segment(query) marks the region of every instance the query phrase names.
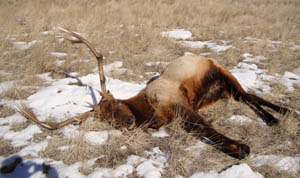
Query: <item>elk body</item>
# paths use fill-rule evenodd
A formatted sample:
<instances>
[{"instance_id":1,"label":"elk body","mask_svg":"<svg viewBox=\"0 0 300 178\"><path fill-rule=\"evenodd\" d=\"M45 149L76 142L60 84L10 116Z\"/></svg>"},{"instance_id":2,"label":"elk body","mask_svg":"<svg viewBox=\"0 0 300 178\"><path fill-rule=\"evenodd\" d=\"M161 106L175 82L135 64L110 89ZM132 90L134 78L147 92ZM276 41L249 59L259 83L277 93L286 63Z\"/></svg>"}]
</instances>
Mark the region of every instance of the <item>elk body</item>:
<instances>
[{"instance_id":1,"label":"elk body","mask_svg":"<svg viewBox=\"0 0 300 178\"><path fill-rule=\"evenodd\" d=\"M149 81L146 87L135 96L131 98L123 100L115 99L111 93L106 88L103 67L102 55L97 52L88 41L76 34L64 29L60 29L77 38L78 41L71 40L74 43L83 43L88 46L97 58L99 69L101 89L100 93L102 97L98 105L92 110L69 119L61 123L40 122L33 113L24 115L29 119L42 126L49 129L57 129L62 127L75 121L82 121L93 114L102 119L115 123L115 127L120 128L132 129L143 126L144 127L157 129L171 122L178 117L178 114L183 115L182 124L183 129L190 133L194 136L211 144L220 150L229 155L238 159L243 159L250 153L250 149L247 145L240 141L235 141L216 131L208 121L198 114L199 109L206 107L214 103L219 99L223 98L232 97L236 100L246 104L269 126L278 123L277 119L273 117L270 113L263 109L262 106L268 107L279 113L284 114L290 111L286 108L275 105L255 95L245 92L235 77L227 70L215 61L215 60L199 56L186 56L178 58L168 65L162 75L154 78Z\"/></svg>"}]
</instances>

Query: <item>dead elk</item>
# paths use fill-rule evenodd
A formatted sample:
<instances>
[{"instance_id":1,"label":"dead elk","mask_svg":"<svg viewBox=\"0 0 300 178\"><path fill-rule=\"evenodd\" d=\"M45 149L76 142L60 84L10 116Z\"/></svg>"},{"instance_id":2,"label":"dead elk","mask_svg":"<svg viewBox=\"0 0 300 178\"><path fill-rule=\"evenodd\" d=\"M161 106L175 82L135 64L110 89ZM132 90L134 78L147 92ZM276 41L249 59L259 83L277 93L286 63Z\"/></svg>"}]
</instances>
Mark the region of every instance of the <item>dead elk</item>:
<instances>
[{"instance_id":1,"label":"dead elk","mask_svg":"<svg viewBox=\"0 0 300 178\"><path fill-rule=\"evenodd\" d=\"M201 140L206 140L206 143L210 143L218 149L231 156L238 159L244 159L250 152L250 148L244 143L240 141L235 141L216 131L208 121L198 114L198 110L214 103L219 99L227 96L231 96L237 101L243 102L247 105L269 126L276 124L279 121L262 107L262 105L282 114L289 112L289 109L275 105L255 95L245 92L235 77L227 70L215 61L215 60L199 56L184 56L177 59L168 65L162 75L151 80L144 89L139 92L136 96L125 100L115 99L111 93L106 89L105 78L103 70L103 58L87 40L77 34L65 29L60 29L78 40L69 40L74 43L84 43L94 54L98 62L102 98L96 107L90 111L71 118L61 123L52 123L39 121L32 112L28 112L28 110L24 110L23 114L30 120L43 127L50 129L58 129L75 121L83 121L89 116L94 115L104 120L114 122L117 128L133 129L137 127L146 126L149 128L157 129L175 120L179 110L184 117L181 124L184 130L185 130Z\"/></svg>"}]
</instances>

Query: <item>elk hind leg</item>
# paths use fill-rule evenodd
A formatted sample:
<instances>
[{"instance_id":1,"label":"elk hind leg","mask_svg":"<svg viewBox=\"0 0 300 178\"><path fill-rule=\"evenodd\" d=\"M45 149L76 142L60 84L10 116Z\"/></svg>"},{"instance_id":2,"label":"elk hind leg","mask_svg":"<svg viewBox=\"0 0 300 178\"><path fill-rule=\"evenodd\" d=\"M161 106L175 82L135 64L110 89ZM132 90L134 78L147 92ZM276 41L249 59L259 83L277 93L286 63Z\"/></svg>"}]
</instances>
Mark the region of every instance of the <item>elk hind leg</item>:
<instances>
[{"instance_id":1,"label":"elk hind leg","mask_svg":"<svg viewBox=\"0 0 300 178\"><path fill-rule=\"evenodd\" d=\"M253 94L249 94L249 98L250 97L253 99L251 100L256 100L260 105L265 106L272 109L277 112L284 115L284 114L288 114L286 113L291 112L290 110L284 107L279 106L271 103L260 97Z\"/></svg>"},{"instance_id":2,"label":"elk hind leg","mask_svg":"<svg viewBox=\"0 0 300 178\"><path fill-rule=\"evenodd\" d=\"M220 71L226 83L226 91L231 95L232 95L235 100L243 102L249 106L266 124L270 126L275 124L278 123L278 119L277 119L263 108L260 106L265 106L270 108L278 112L285 114L288 110L288 109L278 106L267 101L255 95L247 93L247 92L243 90L243 89L235 77L229 72L225 69L220 69Z\"/></svg>"},{"instance_id":3,"label":"elk hind leg","mask_svg":"<svg viewBox=\"0 0 300 178\"><path fill-rule=\"evenodd\" d=\"M255 95L251 94L249 94L243 90L241 92L237 87L230 85L232 86L227 87L228 94L229 93L230 93L236 101L240 101L245 103L246 104L263 120L267 125L271 126L278 123L279 121L273 115L268 112L263 108L260 106L266 106L268 107L273 106L270 108L274 109L274 108L278 109L280 107L275 105Z\"/></svg>"}]
</instances>

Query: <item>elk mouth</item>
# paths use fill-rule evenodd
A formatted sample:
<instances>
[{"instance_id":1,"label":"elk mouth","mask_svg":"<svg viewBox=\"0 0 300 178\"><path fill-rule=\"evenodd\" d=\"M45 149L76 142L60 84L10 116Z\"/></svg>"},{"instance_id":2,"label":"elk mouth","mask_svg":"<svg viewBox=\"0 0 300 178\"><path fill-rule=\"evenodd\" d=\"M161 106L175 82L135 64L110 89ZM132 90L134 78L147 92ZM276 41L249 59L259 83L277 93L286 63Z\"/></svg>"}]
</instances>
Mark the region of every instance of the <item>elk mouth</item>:
<instances>
[{"instance_id":1,"label":"elk mouth","mask_svg":"<svg viewBox=\"0 0 300 178\"><path fill-rule=\"evenodd\" d=\"M135 127L135 122L129 126L128 129L129 130L133 130Z\"/></svg>"},{"instance_id":2,"label":"elk mouth","mask_svg":"<svg viewBox=\"0 0 300 178\"><path fill-rule=\"evenodd\" d=\"M135 127L136 126L135 122L135 118L133 117L128 117L124 119L125 124L127 129L129 130L133 130Z\"/></svg>"}]
</instances>

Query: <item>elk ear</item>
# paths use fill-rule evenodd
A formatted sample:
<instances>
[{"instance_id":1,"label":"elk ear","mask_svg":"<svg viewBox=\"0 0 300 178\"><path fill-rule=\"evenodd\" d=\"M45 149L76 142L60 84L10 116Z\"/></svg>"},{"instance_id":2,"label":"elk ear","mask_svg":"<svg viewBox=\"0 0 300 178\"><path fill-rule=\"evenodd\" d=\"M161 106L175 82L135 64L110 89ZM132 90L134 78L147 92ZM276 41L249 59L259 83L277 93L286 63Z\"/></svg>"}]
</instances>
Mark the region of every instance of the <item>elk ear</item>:
<instances>
[{"instance_id":1,"label":"elk ear","mask_svg":"<svg viewBox=\"0 0 300 178\"><path fill-rule=\"evenodd\" d=\"M104 93L99 90L97 90L101 97L102 97L101 100L103 101L107 100L111 100L114 99L114 98L110 91L108 89L106 93Z\"/></svg>"}]
</instances>

